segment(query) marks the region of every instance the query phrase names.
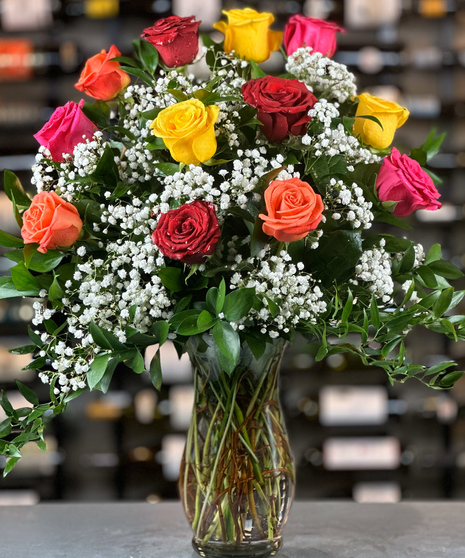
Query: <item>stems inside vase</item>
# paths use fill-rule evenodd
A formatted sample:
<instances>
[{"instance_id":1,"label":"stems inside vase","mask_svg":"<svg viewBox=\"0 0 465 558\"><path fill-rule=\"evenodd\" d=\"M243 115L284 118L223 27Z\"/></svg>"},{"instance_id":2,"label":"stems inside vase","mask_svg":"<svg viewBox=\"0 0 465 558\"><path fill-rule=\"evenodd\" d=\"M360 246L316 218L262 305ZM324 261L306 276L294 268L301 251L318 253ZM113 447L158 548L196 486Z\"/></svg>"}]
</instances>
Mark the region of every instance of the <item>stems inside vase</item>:
<instances>
[{"instance_id":1,"label":"stems inside vase","mask_svg":"<svg viewBox=\"0 0 465 558\"><path fill-rule=\"evenodd\" d=\"M279 367L284 346L270 347L267 354L258 361L253 358L243 359L230 376L220 370L210 351L190 352L195 374L195 402L180 477L180 490L186 513L194 531L194 538L203 545L222 543L233 546L248 545L263 541L274 541L280 537L280 531L287 517L293 492L294 476L293 465L279 401L277 382Z\"/></svg>"}]
</instances>

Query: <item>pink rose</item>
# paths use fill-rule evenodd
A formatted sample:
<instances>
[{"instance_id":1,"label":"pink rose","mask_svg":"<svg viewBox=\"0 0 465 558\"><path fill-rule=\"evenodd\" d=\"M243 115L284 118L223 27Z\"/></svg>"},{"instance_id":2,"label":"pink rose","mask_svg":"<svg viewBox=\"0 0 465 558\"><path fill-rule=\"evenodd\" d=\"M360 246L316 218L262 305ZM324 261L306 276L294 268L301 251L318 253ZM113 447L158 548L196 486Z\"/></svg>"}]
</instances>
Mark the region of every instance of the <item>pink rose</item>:
<instances>
[{"instance_id":1,"label":"pink rose","mask_svg":"<svg viewBox=\"0 0 465 558\"><path fill-rule=\"evenodd\" d=\"M201 21L195 21L195 16L184 17L174 16L169 17L158 20L153 26L144 30L141 36L153 45L157 50L163 63L168 67L173 68L192 63L198 53L198 29Z\"/></svg>"},{"instance_id":2,"label":"pink rose","mask_svg":"<svg viewBox=\"0 0 465 558\"><path fill-rule=\"evenodd\" d=\"M385 158L377 178L376 185L379 198L382 202L389 201L399 201L392 213L398 217L404 217L419 209L436 210L441 207L441 203L437 200L440 196L431 178L421 167L418 162L405 155L401 155L396 148L392 148L391 155Z\"/></svg>"},{"instance_id":3,"label":"pink rose","mask_svg":"<svg viewBox=\"0 0 465 558\"><path fill-rule=\"evenodd\" d=\"M84 100L81 100L79 105L73 102L66 103L63 107L59 107L55 110L50 119L39 132L34 135L35 139L43 146L49 150L51 154L51 159L56 162L64 162L63 153L72 155L75 146L79 143L83 142L83 135L90 140L97 128L93 122L85 115L81 109L84 104Z\"/></svg>"},{"instance_id":4,"label":"pink rose","mask_svg":"<svg viewBox=\"0 0 465 558\"><path fill-rule=\"evenodd\" d=\"M336 49L336 33L340 32L344 32L344 29L331 22L298 15L294 15L289 20L285 28L284 35L284 44L287 55L294 53L299 48L303 46L311 47L314 52L319 52L328 57L332 56Z\"/></svg>"}]
</instances>

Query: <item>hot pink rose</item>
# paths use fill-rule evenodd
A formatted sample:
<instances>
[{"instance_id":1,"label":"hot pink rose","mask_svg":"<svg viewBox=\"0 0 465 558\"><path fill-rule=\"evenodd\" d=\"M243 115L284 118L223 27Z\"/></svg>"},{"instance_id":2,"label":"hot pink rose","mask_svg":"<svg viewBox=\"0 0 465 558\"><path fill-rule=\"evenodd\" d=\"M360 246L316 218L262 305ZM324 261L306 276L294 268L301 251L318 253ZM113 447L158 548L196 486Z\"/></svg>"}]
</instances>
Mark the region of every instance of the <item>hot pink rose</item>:
<instances>
[{"instance_id":1,"label":"hot pink rose","mask_svg":"<svg viewBox=\"0 0 465 558\"><path fill-rule=\"evenodd\" d=\"M344 29L331 22L298 15L294 15L289 20L284 32L284 44L286 52L289 56L302 46L311 47L314 52L319 52L329 57L333 55L336 49L336 33L340 32L344 32Z\"/></svg>"},{"instance_id":2,"label":"hot pink rose","mask_svg":"<svg viewBox=\"0 0 465 558\"><path fill-rule=\"evenodd\" d=\"M192 63L198 53L198 29L201 21L195 21L195 16L183 17L175 16L171 16L159 20L151 27L144 30L141 36L153 45L157 50L163 63L168 67L173 68Z\"/></svg>"},{"instance_id":3,"label":"hot pink rose","mask_svg":"<svg viewBox=\"0 0 465 558\"><path fill-rule=\"evenodd\" d=\"M389 201L399 201L392 213L398 217L404 217L419 209L436 210L441 207L441 203L437 200L440 196L431 178L421 167L418 162L405 155L401 155L396 148L392 148L391 155L385 158L377 178L376 185L379 198L382 202Z\"/></svg>"},{"instance_id":4,"label":"hot pink rose","mask_svg":"<svg viewBox=\"0 0 465 558\"><path fill-rule=\"evenodd\" d=\"M73 102L66 103L63 107L59 107L55 110L50 119L39 132L34 135L36 140L50 151L52 160L56 162L63 162L63 153L72 154L75 146L79 143L84 141L83 136L90 139L97 128L93 122L85 115L81 109L84 104L84 100L81 100L79 105Z\"/></svg>"}]
</instances>

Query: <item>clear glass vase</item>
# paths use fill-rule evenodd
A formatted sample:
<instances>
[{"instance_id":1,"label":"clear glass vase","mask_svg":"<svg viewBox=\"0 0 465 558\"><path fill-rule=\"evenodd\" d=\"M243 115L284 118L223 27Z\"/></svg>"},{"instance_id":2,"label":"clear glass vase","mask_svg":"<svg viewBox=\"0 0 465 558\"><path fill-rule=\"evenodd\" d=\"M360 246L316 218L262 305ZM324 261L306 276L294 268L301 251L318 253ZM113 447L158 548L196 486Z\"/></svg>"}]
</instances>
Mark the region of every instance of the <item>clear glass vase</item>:
<instances>
[{"instance_id":1,"label":"clear glass vase","mask_svg":"<svg viewBox=\"0 0 465 558\"><path fill-rule=\"evenodd\" d=\"M267 345L264 354L257 360L246 346L242 350L239 364L230 375L221 371L215 353L214 341L210 335L191 337L188 344L188 353L194 368L195 398L192 418L180 472L180 494L185 511L194 533L192 544L199 555L212 557L245 556L263 557L274 555L282 546L282 529L287 519L294 493L294 466L279 400L278 379L280 365L286 342L279 339Z\"/></svg>"}]
</instances>

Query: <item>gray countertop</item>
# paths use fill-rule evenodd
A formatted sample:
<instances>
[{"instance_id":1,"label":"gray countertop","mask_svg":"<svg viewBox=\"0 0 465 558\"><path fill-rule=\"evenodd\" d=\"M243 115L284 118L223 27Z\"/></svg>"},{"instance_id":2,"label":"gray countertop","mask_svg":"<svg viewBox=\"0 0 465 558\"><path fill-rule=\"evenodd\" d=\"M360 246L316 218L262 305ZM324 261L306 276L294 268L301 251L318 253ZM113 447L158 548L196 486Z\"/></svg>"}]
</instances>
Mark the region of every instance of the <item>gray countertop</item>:
<instances>
[{"instance_id":1,"label":"gray countertop","mask_svg":"<svg viewBox=\"0 0 465 558\"><path fill-rule=\"evenodd\" d=\"M191 533L179 502L152 504L139 503L85 504L42 504L30 507L0 507L0 557L7 558L193 558L197 556L190 547ZM465 558L465 502L380 504L357 504L349 502L295 502L287 525L284 531L284 546L277 556L284 558Z\"/></svg>"}]
</instances>

